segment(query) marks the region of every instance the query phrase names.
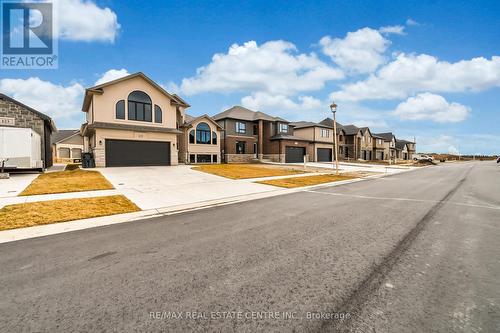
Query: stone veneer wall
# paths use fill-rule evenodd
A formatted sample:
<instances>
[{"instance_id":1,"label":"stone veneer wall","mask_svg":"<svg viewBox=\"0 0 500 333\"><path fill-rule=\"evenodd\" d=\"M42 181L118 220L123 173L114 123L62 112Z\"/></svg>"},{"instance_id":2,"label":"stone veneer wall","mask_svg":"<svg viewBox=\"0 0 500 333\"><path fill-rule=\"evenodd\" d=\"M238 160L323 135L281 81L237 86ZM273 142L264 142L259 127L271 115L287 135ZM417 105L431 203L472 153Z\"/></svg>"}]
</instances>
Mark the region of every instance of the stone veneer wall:
<instances>
[{"instance_id":1,"label":"stone veneer wall","mask_svg":"<svg viewBox=\"0 0 500 333\"><path fill-rule=\"evenodd\" d=\"M15 126L10 126L8 127L27 128L31 128L40 135L41 139L41 152L42 160L46 161L45 160L46 153L45 148L44 120L34 113L21 106L6 100L0 100L0 117L15 118Z\"/></svg>"},{"instance_id":2,"label":"stone veneer wall","mask_svg":"<svg viewBox=\"0 0 500 333\"><path fill-rule=\"evenodd\" d=\"M250 162L255 158L254 154L225 154L225 159L226 163L246 163Z\"/></svg>"}]
</instances>

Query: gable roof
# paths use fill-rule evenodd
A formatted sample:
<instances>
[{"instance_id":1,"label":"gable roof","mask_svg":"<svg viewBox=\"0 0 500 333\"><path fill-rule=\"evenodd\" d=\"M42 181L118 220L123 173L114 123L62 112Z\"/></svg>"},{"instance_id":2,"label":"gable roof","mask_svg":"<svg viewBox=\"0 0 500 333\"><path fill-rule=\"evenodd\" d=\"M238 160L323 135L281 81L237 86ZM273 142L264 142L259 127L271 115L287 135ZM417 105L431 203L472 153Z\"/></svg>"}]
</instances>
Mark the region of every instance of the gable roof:
<instances>
[{"instance_id":1,"label":"gable roof","mask_svg":"<svg viewBox=\"0 0 500 333\"><path fill-rule=\"evenodd\" d=\"M258 111L254 111L241 106L234 106L212 117L214 120L219 120L227 118L244 120L249 121L265 120L268 121L279 121L289 123L288 121L282 118L278 117L274 117L265 113Z\"/></svg>"},{"instance_id":2,"label":"gable roof","mask_svg":"<svg viewBox=\"0 0 500 333\"><path fill-rule=\"evenodd\" d=\"M400 139L396 139L398 143L399 142L413 144L415 143L412 141L404 140Z\"/></svg>"},{"instance_id":3,"label":"gable roof","mask_svg":"<svg viewBox=\"0 0 500 333\"><path fill-rule=\"evenodd\" d=\"M82 109L83 112L86 112L90 104L92 94L102 94L104 87L128 80L137 77L141 77L169 98L170 98L172 104L178 105L187 108L191 106L177 95L168 93L165 89L158 84L143 73L142 72L138 72L133 74L107 82L86 89Z\"/></svg>"},{"instance_id":4,"label":"gable roof","mask_svg":"<svg viewBox=\"0 0 500 333\"><path fill-rule=\"evenodd\" d=\"M57 132L57 129L55 123L52 119L52 118L28 106L2 93L0 93L0 99L8 101L22 107L31 112L35 114L47 123L53 132Z\"/></svg>"},{"instance_id":5,"label":"gable roof","mask_svg":"<svg viewBox=\"0 0 500 333\"><path fill-rule=\"evenodd\" d=\"M365 132L368 131L371 137L372 136L373 136L370 129L368 128L370 127L362 127L358 129L362 132L363 136Z\"/></svg>"},{"instance_id":6,"label":"gable roof","mask_svg":"<svg viewBox=\"0 0 500 333\"><path fill-rule=\"evenodd\" d=\"M407 143L400 140L397 140L395 145L396 147L396 149L402 150L407 144Z\"/></svg>"},{"instance_id":7,"label":"gable roof","mask_svg":"<svg viewBox=\"0 0 500 333\"><path fill-rule=\"evenodd\" d=\"M65 140L76 135L80 135L80 130L76 130L70 129L72 130L60 130L57 132L52 134L51 139L51 144L55 144Z\"/></svg>"},{"instance_id":8,"label":"gable roof","mask_svg":"<svg viewBox=\"0 0 500 333\"><path fill-rule=\"evenodd\" d=\"M377 133L372 135L382 138L386 141L392 141L393 138L395 138L394 134L391 132L388 132L384 133Z\"/></svg>"},{"instance_id":9,"label":"gable roof","mask_svg":"<svg viewBox=\"0 0 500 333\"><path fill-rule=\"evenodd\" d=\"M190 116L192 115L185 114L185 121L183 125L181 126L186 127L191 127L193 123L201 119L206 119L215 125L217 128L222 129L222 126L217 123L214 119L206 114L196 117Z\"/></svg>"},{"instance_id":10,"label":"gable roof","mask_svg":"<svg viewBox=\"0 0 500 333\"><path fill-rule=\"evenodd\" d=\"M314 127L318 127L331 129L331 127L323 124L313 122L303 121L299 121L297 122L293 122L289 124L293 126L294 126L296 129Z\"/></svg>"}]
</instances>

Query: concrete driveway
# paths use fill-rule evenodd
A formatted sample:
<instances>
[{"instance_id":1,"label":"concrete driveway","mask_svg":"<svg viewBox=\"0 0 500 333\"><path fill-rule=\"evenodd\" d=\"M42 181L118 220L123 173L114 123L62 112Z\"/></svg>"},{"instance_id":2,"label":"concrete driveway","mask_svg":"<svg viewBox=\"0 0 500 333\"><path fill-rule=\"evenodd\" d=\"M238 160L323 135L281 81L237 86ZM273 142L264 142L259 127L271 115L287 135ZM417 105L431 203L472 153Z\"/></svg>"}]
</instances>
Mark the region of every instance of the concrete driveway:
<instances>
[{"instance_id":1,"label":"concrete driveway","mask_svg":"<svg viewBox=\"0 0 500 333\"><path fill-rule=\"evenodd\" d=\"M99 170L113 185L118 191L130 199L142 209L154 209L198 203L209 201L277 190L276 187L254 183L242 180L233 180L193 170L190 166L180 165L176 166L105 168Z\"/></svg>"},{"instance_id":2,"label":"concrete driveway","mask_svg":"<svg viewBox=\"0 0 500 333\"><path fill-rule=\"evenodd\" d=\"M17 173L19 174L11 173L9 179L0 179L0 198L4 198L15 197L20 193L35 179L41 174L39 173Z\"/></svg>"}]
</instances>

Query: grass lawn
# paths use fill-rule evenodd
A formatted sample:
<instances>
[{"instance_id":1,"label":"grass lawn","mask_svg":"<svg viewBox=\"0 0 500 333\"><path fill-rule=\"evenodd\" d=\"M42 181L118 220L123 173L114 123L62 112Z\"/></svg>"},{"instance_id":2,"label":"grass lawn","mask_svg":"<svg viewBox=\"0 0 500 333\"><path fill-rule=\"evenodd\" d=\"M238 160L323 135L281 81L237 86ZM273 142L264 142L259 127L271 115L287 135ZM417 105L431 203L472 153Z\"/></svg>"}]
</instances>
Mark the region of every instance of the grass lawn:
<instances>
[{"instance_id":1,"label":"grass lawn","mask_svg":"<svg viewBox=\"0 0 500 333\"><path fill-rule=\"evenodd\" d=\"M114 188L99 171L86 171L79 169L45 173L37 177L24 191L19 194L21 196L62 193L112 189Z\"/></svg>"},{"instance_id":2,"label":"grass lawn","mask_svg":"<svg viewBox=\"0 0 500 333\"><path fill-rule=\"evenodd\" d=\"M265 177L293 175L304 173L303 171L287 168L270 166L266 166L255 164L215 164L211 165L203 165L192 168L196 170L220 176L232 179L244 179Z\"/></svg>"},{"instance_id":3,"label":"grass lawn","mask_svg":"<svg viewBox=\"0 0 500 333\"><path fill-rule=\"evenodd\" d=\"M138 207L124 196L119 195L108 196L89 198L56 200L9 205L0 209L0 230L4 230L41 225L74 220L96 217L125 213L140 211Z\"/></svg>"},{"instance_id":4,"label":"grass lawn","mask_svg":"<svg viewBox=\"0 0 500 333\"><path fill-rule=\"evenodd\" d=\"M315 185L319 184L352 179L357 178L349 175L338 175L328 174L326 175L318 175L286 178L262 181L257 182L257 183L287 188L293 188L307 186Z\"/></svg>"}]
</instances>

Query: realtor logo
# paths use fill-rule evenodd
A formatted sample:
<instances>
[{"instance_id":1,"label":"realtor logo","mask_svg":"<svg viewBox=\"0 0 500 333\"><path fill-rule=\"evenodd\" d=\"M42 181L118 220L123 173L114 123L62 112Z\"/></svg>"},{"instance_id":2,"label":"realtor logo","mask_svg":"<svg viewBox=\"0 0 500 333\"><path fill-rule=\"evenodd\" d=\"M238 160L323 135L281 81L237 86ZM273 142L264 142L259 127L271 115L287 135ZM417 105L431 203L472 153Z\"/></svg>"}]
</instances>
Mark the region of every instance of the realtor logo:
<instances>
[{"instance_id":1,"label":"realtor logo","mask_svg":"<svg viewBox=\"0 0 500 333\"><path fill-rule=\"evenodd\" d=\"M57 39L53 38L54 30L54 25L53 4L48 2L38 2L34 3L15 1L2 1L2 23L1 25L2 31L1 67L3 69L32 69L57 68Z\"/></svg>"}]
</instances>

